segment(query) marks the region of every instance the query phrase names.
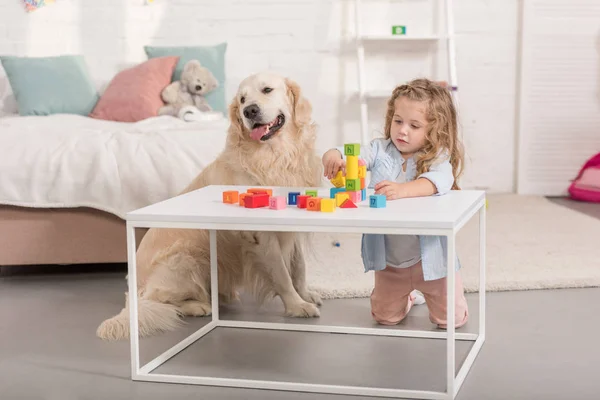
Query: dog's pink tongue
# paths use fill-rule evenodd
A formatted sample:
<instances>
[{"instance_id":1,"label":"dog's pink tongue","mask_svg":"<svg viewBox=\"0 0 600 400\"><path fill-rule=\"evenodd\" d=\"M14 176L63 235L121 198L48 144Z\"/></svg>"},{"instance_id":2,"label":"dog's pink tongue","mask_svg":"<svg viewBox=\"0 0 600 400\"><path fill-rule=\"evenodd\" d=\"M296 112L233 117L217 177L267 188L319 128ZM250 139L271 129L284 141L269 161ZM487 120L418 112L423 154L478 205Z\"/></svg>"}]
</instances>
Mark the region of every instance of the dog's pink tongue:
<instances>
[{"instance_id":1,"label":"dog's pink tongue","mask_svg":"<svg viewBox=\"0 0 600 400\"><path fill-rule=\"evenodd\" d=\"M260 140L266 133L267 129L267 125L262 125L262 126L255 128L252 130L250 135L252 139L256 140Z\"/></svg>"}]
</instances>

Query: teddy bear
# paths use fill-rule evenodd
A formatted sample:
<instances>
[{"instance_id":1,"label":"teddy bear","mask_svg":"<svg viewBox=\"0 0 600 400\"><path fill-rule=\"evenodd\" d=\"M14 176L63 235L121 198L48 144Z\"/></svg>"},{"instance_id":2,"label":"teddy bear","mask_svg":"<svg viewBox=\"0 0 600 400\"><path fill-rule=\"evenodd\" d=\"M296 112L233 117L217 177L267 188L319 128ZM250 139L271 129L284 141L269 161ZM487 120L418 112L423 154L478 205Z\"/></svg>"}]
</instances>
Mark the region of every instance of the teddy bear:
<instances>
[{"instance_id":1,"label":"teddy bear","mask_svg":"<svg viewBox=\"0 0 600 400\"><path fill-rule=\"evenodd\" d=\"M160 96L165 103L158 111L158 115L169 115L178 117L180 110L185 107L194 106L199 110L205 112L212 111L212 109L204 97L204 96L218 87L219 83L210 70L202 66L198 60L190 60L185 64L179 80L173 82L163 89Z\"/></svg>"}]
</instances>

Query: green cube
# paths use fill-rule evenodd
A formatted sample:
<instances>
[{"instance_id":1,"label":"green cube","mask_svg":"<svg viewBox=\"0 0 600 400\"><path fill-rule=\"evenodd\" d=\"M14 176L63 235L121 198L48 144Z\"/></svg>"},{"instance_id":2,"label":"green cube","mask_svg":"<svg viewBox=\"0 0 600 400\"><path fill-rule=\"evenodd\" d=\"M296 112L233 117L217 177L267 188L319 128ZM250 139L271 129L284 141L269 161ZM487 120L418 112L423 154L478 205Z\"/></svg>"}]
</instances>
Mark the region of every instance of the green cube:
<instances>
[{"instance_id":1,"label":"green cube","mask_svg":"<svg viewBox=\"0 0 600 400\"><path fill-rule=\"evenodd\" d=\"M360 144L345 144L344 148L344 152L346 156L359 156L360 154Z\"/></svg>"},{"instance_id":2,"label":"green cube","mask_svg":"<svg viewBox=\"0 0 600 400\"><path fill-rule=\"evenodd\" d=\"M306 190L305 194L310 196L313 197L318 197L318 191L316 190Z\"/></svg>"},{"instance_id":3,"label":"green cube","mask_svg":"<svg viewBox=\"0 0 600 400\"><path fill-rule=\"evenodd\" d=\"M347 179L346 182L346 190L351 191L360 191L361 189L361 183L360 179Z\"/></svg>"}]
</instances>

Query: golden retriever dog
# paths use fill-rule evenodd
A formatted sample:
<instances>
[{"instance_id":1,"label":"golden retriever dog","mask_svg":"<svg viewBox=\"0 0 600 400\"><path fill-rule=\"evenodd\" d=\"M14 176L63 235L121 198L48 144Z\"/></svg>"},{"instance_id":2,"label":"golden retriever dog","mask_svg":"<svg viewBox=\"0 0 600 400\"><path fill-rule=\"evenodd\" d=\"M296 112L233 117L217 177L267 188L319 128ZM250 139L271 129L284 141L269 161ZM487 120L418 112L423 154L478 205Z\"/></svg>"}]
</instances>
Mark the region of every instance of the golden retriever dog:
<instances>
[{"instance_id":1,"label":"golden retriever dog","mask_svg":"<svg viewBox=\"0 0 600 400\"><path fill-rule=\"evenodd\" d=\"M320 158L315 151L316 127L313 121L311 104L302 94L299 85L291 80L271 73L262 72L241 81L237 94L229 107L230 124L224 149L214 162L205 168L182 193L192 191L208 185L281 186L312 187L320 185L322 172ZM204 230L151 228L144 236L137 251L139 331L141 337L175 329L181 322L183 316L205 316L211 314L209 234ZM307 235L298 233L218 231L217 238L220 301L228 302L237 299L239 290L245 289L253 293L259 302L277 296L281 297L287 317L318 317L321 300L317 294L307 289L305 280ZM129 337L129 309L126 295L125 306L119 314L105 321L98 327L97 335L107 341Z\"/></svg>"}]
</instances>

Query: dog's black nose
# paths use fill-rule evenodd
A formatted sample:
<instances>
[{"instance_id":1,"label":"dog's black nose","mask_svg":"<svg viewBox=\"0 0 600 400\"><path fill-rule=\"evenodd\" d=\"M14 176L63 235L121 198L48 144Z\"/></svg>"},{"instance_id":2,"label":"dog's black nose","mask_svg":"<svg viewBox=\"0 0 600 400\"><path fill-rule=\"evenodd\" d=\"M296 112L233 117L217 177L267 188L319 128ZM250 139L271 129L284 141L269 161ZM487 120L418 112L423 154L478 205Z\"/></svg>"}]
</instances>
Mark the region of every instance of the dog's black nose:
<instances>
[{"instance_id":1,"label":"dog's black nose","mask_svg":"<svg viewBox=\"0 0 600 400\"><path fill-rule=\"evenodd\" d=\"M256 118L260 111L259 107L257 105L253 104L254 105L250 105L244 108L243 113L246 118L251 119Z\"/></svg>"},{"instance_id":2,"label":"dog's black nose","mask_svg":"<svg viewBox=\"0 0 600 400\"><path fill-rule=\"evenodd\" d=\"M195 88L198 92L199 91L202 89L202 86L198 85L196 85Z\"/></svg>"}]
</instances>

